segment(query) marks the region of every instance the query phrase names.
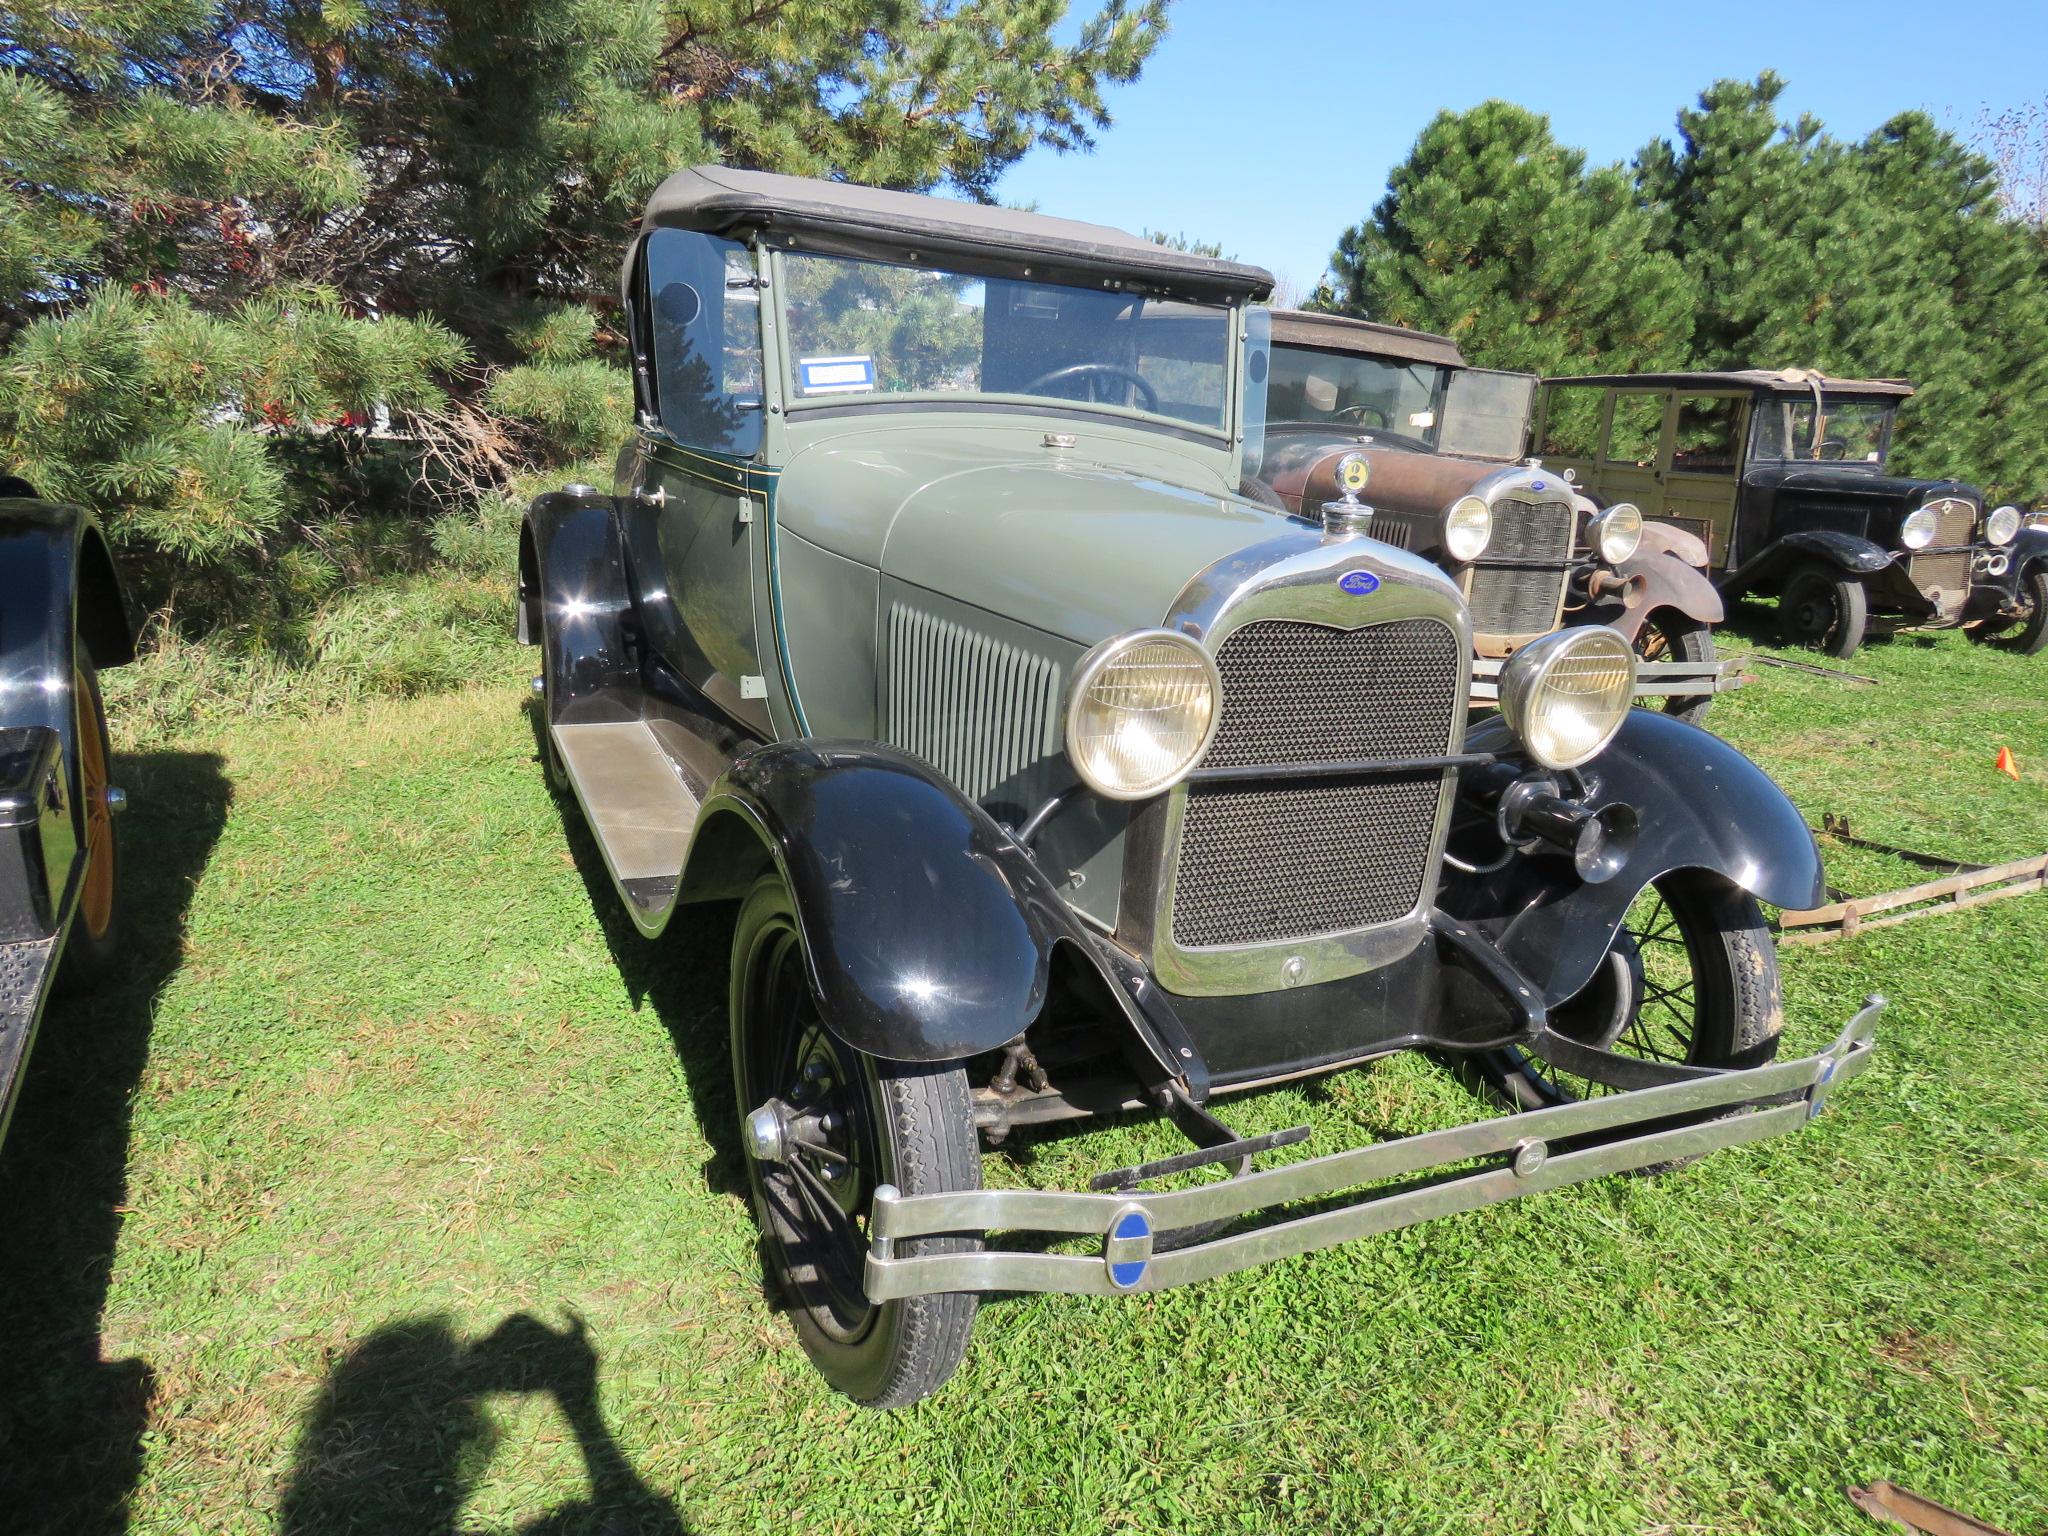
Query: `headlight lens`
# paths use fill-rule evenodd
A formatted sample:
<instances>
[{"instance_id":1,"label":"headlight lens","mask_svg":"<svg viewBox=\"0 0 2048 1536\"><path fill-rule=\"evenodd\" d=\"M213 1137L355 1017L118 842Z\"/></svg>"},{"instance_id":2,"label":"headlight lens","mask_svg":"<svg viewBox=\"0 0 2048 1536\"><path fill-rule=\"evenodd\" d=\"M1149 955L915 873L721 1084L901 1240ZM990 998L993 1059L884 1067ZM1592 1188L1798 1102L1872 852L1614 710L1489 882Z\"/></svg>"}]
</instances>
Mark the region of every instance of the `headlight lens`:
<instances>
[{"instance_id":1,"label":"headlight lens","mask_svg":"<svg viewBox=\"0 0 2048 1536\"><path fill-rule=\"evenodd\" d=\"M1627 641L1615 630L1600 625L1562 629L1533 642L1509 658L1501 673L1498 700L1503 717L1532 757L1545 768L1564 769L1581 765L1604 749L1625 719L1633 701L1637 660Z\"/></svg>"},{"instance_id":2,"label":"headlight lens","mask_svg":"<svg viewBox=\"0 0 2048 1536\"><path fill-rule=\"evenodd\" d=\"M1172 631L1151 630L1114 637L1091 650L1075 673L1066 709L1066 751L1077 772L1090 788L1111 799L1130 800L1157 794L1177 783L1206 753L1219 721L1220 682L1212 660L1194 641Z\"/></svg>"},{"instance_id":3,"label":"headlight lens","mask_svg":"<svg viewBox=\"0 0 2048 1536\"><path fill-rule=\"evenodd\" d=\"M1619 564L1631 558L1636 552L1642 540L1643 518L1638 507L1626 502L1616 504L1598 517L1594 523L1595 544L1603 560L1610 564Z\"/></svg>"},{"instance_id":4,"label":"headlight lens","mask_svg":"<svg viewBox=\"0 0 2048 1536\"><path fill-rule=\"evenodd\" d=\"M1489 545L1492 531L1492 514L1486 502L1478 496L1466 496L1455 503L1445 518L1443 541L1446 552L1457 561L1470 561L1479 557Z\"/></svg>"},{"instance_id":5,"label":"headlight lens","mask_svg":"<svg viewBox=\"0 0 2048 1536\"><path fill-rule=\"evenodd\" d=\"M1923 506L1911 512L1902 524L1900 537L1902 545L1910 551L1927 547L1934 539L1938 526L1938 514L1932 506Z\"/></svg>"},{"instance_id":6,"label":"headlight lens","mask_svg":"<svg viewBox=\"0 0 2048 1536\"><path fill-rule=\"evenodd\" d=\"M1985 535L1988 542L1994 545L2003 545L2011 542L2020 530L2022 519L2018 509L2010 504L1995 509L1986 520Z\"/></svg>"}]
</instances>

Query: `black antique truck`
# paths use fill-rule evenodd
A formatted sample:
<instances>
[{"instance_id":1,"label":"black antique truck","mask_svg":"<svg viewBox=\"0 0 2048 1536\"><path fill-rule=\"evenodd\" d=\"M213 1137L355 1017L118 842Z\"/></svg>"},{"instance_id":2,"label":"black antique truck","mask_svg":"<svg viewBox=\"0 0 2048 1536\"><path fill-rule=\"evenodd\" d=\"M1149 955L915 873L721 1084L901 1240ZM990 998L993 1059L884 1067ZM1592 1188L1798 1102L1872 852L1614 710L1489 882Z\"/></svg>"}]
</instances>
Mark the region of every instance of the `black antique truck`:
<instances>
[{"instance_id":1,"label":"black antique truck","mask_svg":"<svg viewBox=\"0 0 2048 1536\"><path fill-rule=\"evenodd\" d=\"M518 632L539 648L541 756L589 826L625 910L650 939L677 923L714 926L731 950L726 1031L764 1265L808 1353L837 1389L878 1407L914 1401L954 1371L984 1292L1147 1293L1595 1176L1669 1164L1800 1127L1867 1057L1875 1004L1813 1056L1775 1060L1784 1015L1765 903L1810 907L1825 897L1819 854L1800 814L1760 770L1715 736L1632 705L1637 659L1621 634L1594 624L1543 635L1506 660L1497 713L1471 724L1472 627L1465 596L1435 564L1371 537L1344 498L1297 515L1238 495L1266 351L1265 271L1034 213L704 166L674 174L651 198L622 272L639 418L609 488L573 485L533 503L521 538ZM1307 1128L1244 1136L1224 1120L1230 1094L1424 1048L1470 1060L1517 1106L1451 1129L1274 1162ZM1166 1116L1190 1150L1099 1174L1088 1189L984 1189L982 1145L1133 1109Z\"/></svg>"},{"instance_id":2,"label":"black antique truck","mask_svg":"<svg viewBox=\"0 0 2048 1536\"><path fill-rule=\"evenodd\" d=\"M1914 388L1901 381L1841 379L1804 369L1564 377L1545 380L1532 439L1535 452L1604 499L1629 499L1648 517L1688 531L1707 545L1713 578L1724 596L1775 595L1784 642L1847 658L1871 632L1964 626L1974 635L2030 653L2045 643L2041 606L2048 570L2038 550L2014 560L2022 515L2009 505L1985 512L1981 492L1959 481L1914 479L1886 473L1894 418Z\"/></svg>"},{"instance_id":3,"label":"black antique truck","mask_svg":"<svg viewBox=\"0 0 2048 1536\"><path fill-rule=\"evenodd\" d=\"M110 752L97 672L133 659L133 640L114 563L95 521L79 507L43 500L25 480L0 475L0 837L0 1136L4 1136L51 988L59 979L88 985L113 959L119 935L117 816L126 798L109 780Z\"/></svg>"},{"instance_id":4,"label":"black antique truck","mask_svg":"<svg viewBox=\"0 0 2048 1536\"><path fill-rule=\"evenodd\" d=\"M1673 525L1649 521L1625 498L1601 507L1561 469L1525 455L1536 376L1471 367L1449 337L1339 315L1276 310L1263 453L1247 489L1293 511L1312 510L1340 492L1339 467L1362 462L1360 497L1374 508L1371 536L1424 555L1446 571L1466 596L1475 632L1475 700L1493 700L1503 658L1564 623L1606 623L1632 641L1640 659L1637 696L1697 724L1703 721L1715 692L1735 686L1739 677L1717 662L1712 628L1724 618L1723 600L1707 576L1705 543Z\"/></svg>"}]
</instances>

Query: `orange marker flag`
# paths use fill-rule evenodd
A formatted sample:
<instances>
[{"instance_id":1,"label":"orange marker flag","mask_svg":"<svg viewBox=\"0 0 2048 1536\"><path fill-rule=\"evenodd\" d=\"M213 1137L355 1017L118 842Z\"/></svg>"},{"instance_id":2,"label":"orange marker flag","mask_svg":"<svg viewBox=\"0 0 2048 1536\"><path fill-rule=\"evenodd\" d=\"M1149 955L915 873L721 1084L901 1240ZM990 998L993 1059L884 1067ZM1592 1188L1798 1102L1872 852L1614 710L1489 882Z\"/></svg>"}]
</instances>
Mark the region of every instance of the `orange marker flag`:
<instances>
[{"instance_id":1,"label":"orange marker flag","mask_svg":"<svg viewBox=\"0 0 2048 1536\"><path fill-rule=\"evenodd\" d=\"M1995 769L2017 781L2022 777L2009 747L2001 746L1995 761Z\"/></svg>"}]
</instances>

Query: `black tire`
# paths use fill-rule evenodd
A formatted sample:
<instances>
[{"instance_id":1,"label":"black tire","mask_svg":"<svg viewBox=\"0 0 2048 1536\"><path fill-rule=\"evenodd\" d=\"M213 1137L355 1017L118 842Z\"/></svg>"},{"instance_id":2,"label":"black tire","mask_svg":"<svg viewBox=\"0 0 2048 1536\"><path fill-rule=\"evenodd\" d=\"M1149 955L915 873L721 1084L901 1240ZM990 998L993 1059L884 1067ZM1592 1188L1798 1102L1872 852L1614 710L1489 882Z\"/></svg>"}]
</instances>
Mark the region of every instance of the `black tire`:
<instances>
[{"instance_id":1,"label":"black tire","mask_svg":"<svg viewBox=\"0 0 2048 1536\"><path fill-rule=\"evenodd\" d=\"M67 990L82 990L97 983L117 956L121 937L119 822L108 801L111 769L110 739L96 669L81 649L75 664L74 689L80 794L77 800L83 822L81 841L87 861L77 906L63 950L59 978Z\"/></svg>"},{"instance_id":2,"label":"black tire","mask_svg":"<svg viewBox=\"0 0 2048 1536\"><path fill-rule=\"evenodd\" d=\"M1678 661L1711 666L1717 656L1711 626L1678 610L1667 608L1654 611L1639 628L1634 647L1639 658L1645 661ZM1663 712L1696 725L1703 725L1714 695L1665 696L1660 706Z\"/></svg>"},{"instance_id":3,"label":"black tire","mask_svg":"<svg viewBox=\"0 0 2048 1536\"><path fill-rule=\"evenodd\" d=\"M2019 585L2020 595L2030 607L2028 614L2009 627L1997 630L1981 628L1970 631L1971 637L2023 656L2033 656L2048 648L2048 566L2037 565L2022 574Z\"/></svg>"},{"instance_id":4,"label":"black tire","mask_svg":"<svg viewBox=\"0 0 2048 1536\"><path fill-rule=\"evenodd\" d=\"M1760 1065L1775 1057L1784 1021L1775 947L1757 901L1722 878L1699 871L1681 871L1659 878L1637 898L1593 982L1552 1012L1552 1027L1568 1037L1620 1057L1730 1068ZM1563 1072L1515 1047L1480 1058L1481 1069L1518 1109L1543 1108L1626 1090L1618 1082ZM1660 1174L1690 1159L1654 1165L1643 1171Z\"/></svg>"},{"instance_id":5,"label":"black tire","mask_svg":"<svg viewBox=\"0 0 2048 1536\"><path fill-rule=\"evenodd\" d=\"M867 1248L865 1220L876 1185L887 1182L907 1195L980 1188L980 1160L965 1072L960 1065L883 1062L840 1043L820 1020L807 977L792 901L778 873L760 878L742 903L733 938L730 1002L732 1053L740 1117L779 1097L820 1125L787 1164L765 1163L749 1156L749 1181L768 1277L787 1303L798 1337L815 1365L838 1391L876 1409L902 1407L935 1391L950 1378L964 1354L979 1300L974 1293L930 1295L875 1304L866 1300L860 1281ZM933 1237L905 1241L897 1250L904 1256L977 1252L979 1238Z\"/></svg>"},{"instance_id":6,"label":"black tire","mask_svg":"<svg viewBox=\"0 0 2048 1536\"><path fill-rule=\"evenodd\" d=\"M1818 563L1797 568L1783 585L1779 601L1779 630L1786 646L1812 648L1841 659L1851 657L1860 646L1867 630L1868 600L1864 585Z\"/></svg>"},{"instance_id":7,"label":"black tire","mask_svg":"<svg viewBox=\"0 0 2048 1536\"><path fill-rule=\"evenodd\" d=\"M549 788L557 794L567 793L570 787L566 766L554 741L551 728L553 683L544 627L540 647L540 678L542 686L534 720L537 749Z\"/></svg>"}]
</instances>

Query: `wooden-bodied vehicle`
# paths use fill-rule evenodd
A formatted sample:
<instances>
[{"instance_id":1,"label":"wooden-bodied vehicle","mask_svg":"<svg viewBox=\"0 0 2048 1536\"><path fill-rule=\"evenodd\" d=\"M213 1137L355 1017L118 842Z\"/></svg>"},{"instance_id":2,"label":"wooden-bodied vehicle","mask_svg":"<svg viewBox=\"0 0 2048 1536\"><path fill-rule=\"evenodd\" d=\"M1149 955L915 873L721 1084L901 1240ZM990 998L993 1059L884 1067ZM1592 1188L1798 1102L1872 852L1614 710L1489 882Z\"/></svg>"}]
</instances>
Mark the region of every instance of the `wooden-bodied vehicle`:
<instances>
[{"instance_id":1,"label":"wooden-bodied vehicle","mask_svg":"<svg viewBox=\"0 0 2048 1536\"><path fill-rule=\"evenodd\" d=\"M1601 506L1555 466L1525 457L1536 376L1470 367L1451 338L1342 316L1279 310L1273 316L1264 452L1249 488L1292 510L1310 510L1340 493L1339 466L1362 459L1369 482L1359 494L1373 506L1372 536L1429 558L1455 580L1472 610L1479 699L1492 699L1503 658L1563 624L1605 623L1630 639L1640 658L1638 694L1695 723L1703 722L1714 692L1736 684L1716 658L1712 627L1724 618L1723 601L1706 574L1706 547L1698 538L1671 525L1648 522L1627 499Z\"/></svg>"},{"instance_id":2,"label":"wooden-bodied vehicle","mask_svg":"<svg viewBox=\"0 0 2048 1536\"><path fill-rule=\"evenodd\" d=\"M133 659L133 640L114 563L96 523L79 507L43 500L24 480L0 476L0 836L0 1137L4 1135L53 983L89 984L113 960L119 936L119 866L116 817L126 799L111 783L108 734L98 681L98 671Z\"/></svg>"},{"instance_id":3,"label":"wooden-bodied vehicle","mask_svg":"<svg viewBox=\"0 0 2048 1536\"><path fill-rule=\"evenodd\" d=\"M1818 852L1798 812L1758 769L1717 738L1631 704L1636 658L1612 629L1570 628L1524 646L1502 671L1500 712L1470 726L1471 620L1458 586L1421 557L1363 536L1342 506L1300 517L1238 495L1267 350L1264 271L1037 214L709 166L676 174L654 193L623 269L639 417L609 490L575 485L534 502L521 539L519 632L540 647L544 760L579 808L638 929L716 923L730 943L729 1049L765 1269L825 1377L863 1403L901 1405L937 1388L960 1361L982 1292L1148 1292L1599 1174L1666 1163L1796 1127L1867 1055L1873 1008L1816 1057L1774 1062L1782 1012L1764 902L1805 907L1824 896ZM1218 1118L1227 1094L1422 1047L1471 1058L1528 1112L1254 1170L1306 1129L1245 1138ZM981 1142L1126 1109L1159 1111L1191 1139L1190 1152L1100 1175L1087 1190L983 1189ZM1049 1252L1045 1234L1091 1238L1094 1253Z\"/></svg>"},{"instance_id":4,"label":"wooden-bodied vehicle","mask_svg":"<svg viewBox=\"0 0 2048 1536\"><path fill-rule=\"evenodd\" d=\"M1903 381L1842 379L1792 369L1566 377L1544 380L1532 442L1549 465L1570 469L1595 495L1633 500L1647 517L1687 531L1707 545L1710 573L1725 598L1775 594L1783 640L1846 658L1873 632L1957 627L2030 653L2048 642L2037 593L2048 594L2048 549L2015 550L2023 519L2010 505L1985 512L1982 493L1961 481L1902 478L1885 469L1896 412L1914 388Z\"/></svg>"}]
</instances>

